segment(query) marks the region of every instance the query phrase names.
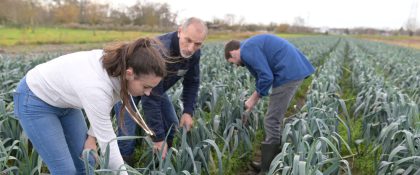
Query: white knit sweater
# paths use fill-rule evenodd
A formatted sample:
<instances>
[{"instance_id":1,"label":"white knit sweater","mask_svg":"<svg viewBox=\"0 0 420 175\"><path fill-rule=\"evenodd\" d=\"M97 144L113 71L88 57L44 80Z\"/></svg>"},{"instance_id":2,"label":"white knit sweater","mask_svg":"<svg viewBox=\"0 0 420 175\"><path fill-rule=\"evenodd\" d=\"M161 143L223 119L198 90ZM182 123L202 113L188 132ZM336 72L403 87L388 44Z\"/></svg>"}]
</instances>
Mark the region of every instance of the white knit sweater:
<instances>
[{"instance_id":1,"label":"white knit sweater","mask_svg":"<svg viewBox=\"0 0 420 175\"><path fill-rule=\"evenodd\" d=\"M114 104L120 99L119 95L120 87L118 78L108 76L107 72L102 66L101 58L103 54L103 50L93 50L68 54L39 65L28 72L26 80L29 87L35 95L47 103L53 106L63 108L73 108L84 109L90 124L89 135L95 136L99 144L102 154L106 149L107 143L116 137L112 124L110 113ZM110 156L109 169L119 169L123 164L123 160L116 141L110 142Z\"/></svg>"}]
</instances>

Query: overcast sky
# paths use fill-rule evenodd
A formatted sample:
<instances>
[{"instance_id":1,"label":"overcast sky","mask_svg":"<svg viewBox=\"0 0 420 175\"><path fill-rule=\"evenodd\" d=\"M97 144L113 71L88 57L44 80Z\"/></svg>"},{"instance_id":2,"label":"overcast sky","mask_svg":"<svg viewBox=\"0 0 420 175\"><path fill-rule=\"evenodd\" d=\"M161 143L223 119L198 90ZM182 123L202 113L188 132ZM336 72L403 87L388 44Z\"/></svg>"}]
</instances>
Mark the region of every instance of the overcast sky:
<instances>
[{"instance_id":1,"label":"overcast sky","mask_svg":"<svg viewBox=\"0 0 420 175\"><path fill-rule=\"evenodd\" d=\"M272 22L293 24L295 18L299 16L303 18L307 26L320 27L341 27L345 28L362 27L371 27L383 29L397 29L405 25L409 17L412 13L412 7L420 0L149 0L145 2L152 2L165 3L169 4L171 11L178 13L178 21L191 16L198 17L209 22L216 17L223 19L226 14L232 14L236 16L236 20L243 18L246 23L265 24ZM132 5L138 0L120 0L116 1L108 0L97 0L111 2L114 6L118 6L122 4L128 5ZM416 10L415 16L420 17L417 15L420 10Z\"/></svg>"}]
</instances>

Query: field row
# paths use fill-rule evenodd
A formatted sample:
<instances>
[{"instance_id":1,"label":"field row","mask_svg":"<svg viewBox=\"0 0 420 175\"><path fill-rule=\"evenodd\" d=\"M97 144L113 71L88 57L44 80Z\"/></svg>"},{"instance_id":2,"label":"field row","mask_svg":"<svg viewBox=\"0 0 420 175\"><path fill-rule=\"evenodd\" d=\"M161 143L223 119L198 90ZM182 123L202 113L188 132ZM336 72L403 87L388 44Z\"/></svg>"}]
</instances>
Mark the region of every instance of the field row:
<instances>
[{"instance_id":1,"label":"field row","mask_svg":"<svg viewBox=\"0 0 420 175\"><path fill-rule=\"evenodd\" d=\"M305 37L290 40L306 54L317 68L316 73L308 80L307 91L299 100L303 101L303 107L294 110L293 114L283 123L282 140L282 150L271 163L270 174L278 172L282 174L350 174L362 171L380 174L420 174L420 116L419 112L420 98L420 51L354 39L333 37ZM203 56L201 66L201 83L195 116L195 127L188 133L182 130L177 133L173 147L169 151L167 160L153 156L151 138L143 137L121 138L122 139L139 139L142 144L136 149L138 162L131 171L135 174L145 173L160 174L235 174L252 158L253 150L262 132L264 112L267 106L267 100L259 104L251 115L248 124L242 123L243 101L254 89L254 78L244 69L238 69L226 63L223 57L223 43L209 43L203 49ZM0 80L1 84L0 97L0 172L12 174L34 174L47 171L40 158L32 148L13 115L12 92L18 82L29 69L60 54L56 53L42 55L2 56L0 67ZM169 93L178 114L182 111L182 103L180 99L182 88L174 87ZM101 175L105 171L107 155L100 155L100 160L94 170Z\"/></svg>"}]
</instances>

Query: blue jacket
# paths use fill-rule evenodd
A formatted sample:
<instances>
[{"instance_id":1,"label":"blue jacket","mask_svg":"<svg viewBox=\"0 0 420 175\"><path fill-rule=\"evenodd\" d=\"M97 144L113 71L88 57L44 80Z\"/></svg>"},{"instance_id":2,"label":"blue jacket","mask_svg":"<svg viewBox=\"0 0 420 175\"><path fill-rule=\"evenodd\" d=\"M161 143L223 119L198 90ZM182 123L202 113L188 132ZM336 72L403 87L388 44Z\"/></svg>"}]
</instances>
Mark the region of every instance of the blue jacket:
<instances>
[{"instance_id":1,"label":"blue jacket","mask_svg":"<svg viewBox=\"0 0 420 175\"><path fill-rule=\"evenodd\" d=\"M271 34L261 34L252 37L241 42L240 51L241 61L256 79L256 90L260 96L267 96L270 88L274 88L294 80L301 80L312 74L315 70L314 68L305 56L294 46L286 40Z\"/></svg>"},{"instance_id":2,"label":"blue jacket","mask_svg":"<svg viewBox=\"0 0 420 175\"><path fill-rule=\"evenodd\" d=\"M166 60L170 62L166 64L167 68L167 75L157 86L152 89L151 95L147 97L145 96L141 98L144 113L148 126L154 131L157 136L152 139L155 141L159 141L164 140L166 134L164 126L162 118L160 96L164 93L179 80L183 78L182 82L183 86L182 99L184 108L183 113L187 113L193 115L195 108L196 99L198 94L200 79L199 60L200 62L201 51L197 50L189 59L183 58L180 55L179 38L176 31L159 36L158 38L165 47L167 53L162 54Z\"/></svg>"}]
</instances>

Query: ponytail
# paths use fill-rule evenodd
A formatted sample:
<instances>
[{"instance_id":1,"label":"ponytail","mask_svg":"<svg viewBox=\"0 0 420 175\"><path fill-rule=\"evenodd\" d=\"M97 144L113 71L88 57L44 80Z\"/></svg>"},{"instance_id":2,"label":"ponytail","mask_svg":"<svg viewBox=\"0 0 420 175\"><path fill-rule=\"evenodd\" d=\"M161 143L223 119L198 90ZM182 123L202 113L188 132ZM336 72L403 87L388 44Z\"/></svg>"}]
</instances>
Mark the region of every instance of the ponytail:
<instances>
[{"instance_id":1,"label":"ponytail","mask_svg":"<svg viewBox=\"0 0 420 175\"><path fill-rule=\"evenodd\" d=\"M109 76L114 77L119 77L121 86L120 95L122 102L122 106L120 110L120 119L121 127L124 128L124 108L128 111L133 120L143 128L148 134L153 135L153 134L144 121L139 113L134 111L130 104L131 96L128 92L128 82L126 79L126 71L128 68L132 68L135 75L139 76L152 74L158 77L164 77L166 74L166 68L164 60L159 52L159 48L163 48L159 41L147 38L140 38L135 41L130 43L119 43L109 46L104 49L104 54L102 58L102 63Z\"/></svg>"}]
</instances>

